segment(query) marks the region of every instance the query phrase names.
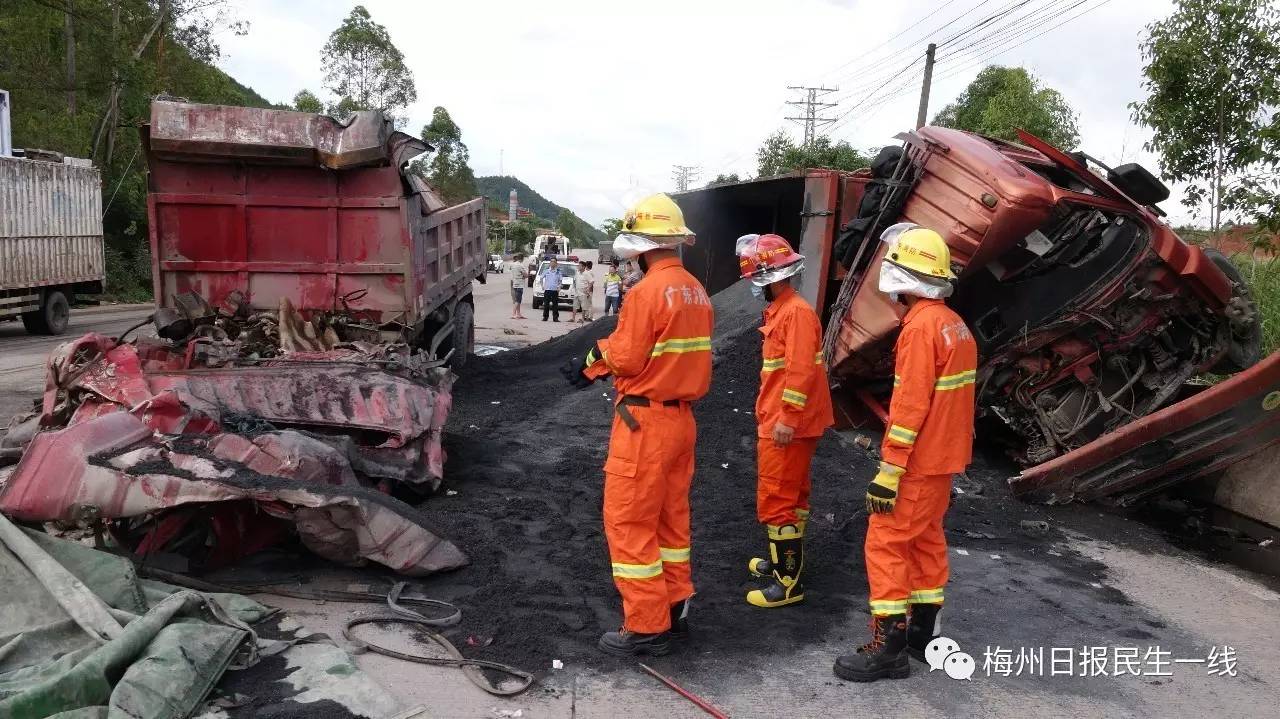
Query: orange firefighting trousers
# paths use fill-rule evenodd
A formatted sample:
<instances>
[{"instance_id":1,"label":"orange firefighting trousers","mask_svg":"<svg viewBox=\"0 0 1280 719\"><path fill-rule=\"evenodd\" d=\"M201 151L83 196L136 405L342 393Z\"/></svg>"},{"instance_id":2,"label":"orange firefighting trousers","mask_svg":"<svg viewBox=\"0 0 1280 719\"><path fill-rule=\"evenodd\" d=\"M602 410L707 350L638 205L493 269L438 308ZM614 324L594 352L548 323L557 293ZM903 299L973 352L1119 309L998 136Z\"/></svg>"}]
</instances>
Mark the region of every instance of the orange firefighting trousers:
<instances>
[{"instance_id":1,"label":"orange firefighting trousers","mask_svg":"<svg viewBox=\"0 0 1280 719\"><path fill-rule=\"evenodd\" d=\"M865 559L870 591L869 595L872 614L880 616L905 613L909 603L943 603L943 588L948 580L947 547L943 530L943 519L949 505L952 478L950 474L938 475L922 475L907 473L901 478L895 507L891 514L871 514L865 542Z\"/></svg>"},{"instance_id":2,"label":"orange firefighting trousers","mask_svg":"<svg viewBox=\"0 0 1280 719\"><path fill-rule=\"evenodd\" d=\"M691 405L685 401L677 406L652 405L627 407L640 428L633 430L615 412L605 474L603 519L615 584L623 598L624 628L636 633L658 633L670 629L670 606L693 595L690 566L690 524L689 491L694 469L695 423Z\"/></svg>"},{"instance_id":3,"label":"orange firefighting trousers","mask_svg":"<svg viewBox=\"0 0 1280 719\"><path fill-rule=\"evenodd\" d=\"M761 523L774 526L790 525L807 519L809 514L810 467L819 437L793 439L788 445L778 445L770 438L759 438L757 442L758 483L757 490L757 516Z\"/></svg>"}]
</instances>

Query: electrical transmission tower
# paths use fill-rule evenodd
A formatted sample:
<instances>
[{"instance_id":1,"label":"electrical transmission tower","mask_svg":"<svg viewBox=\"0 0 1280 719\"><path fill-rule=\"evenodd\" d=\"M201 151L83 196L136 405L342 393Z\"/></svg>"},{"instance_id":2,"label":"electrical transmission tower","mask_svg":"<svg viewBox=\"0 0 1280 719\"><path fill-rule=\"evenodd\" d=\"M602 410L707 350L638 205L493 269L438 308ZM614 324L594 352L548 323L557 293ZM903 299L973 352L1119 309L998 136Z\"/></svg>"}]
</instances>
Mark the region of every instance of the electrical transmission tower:
<instances>
[{"instance_id":1,"label":"electrical transmission tower","mask_svg":"<svg viewBox=\"0 0 1280 719\"><path fill-rule=\"evenodd\" d=\"M687 190L690 183L697 180L700 174L701 170L700 166L673 165L673 169L672 176L676 183L677 190L682 192Z\"/></svg>"},{"instance_id":2,"label":"electrical transmission tower","mask_svg":"<svg viewBox=\"0 0 1280 719\"><path fill-rule=\"evenodd\" d=\"M784 119L797 122L804 127L804 145L810 145L816 137L818 128L835 122L836 118L821 117L819 113L828 108L836 107L838 103L822 102L820 98L838 90L837 88L798 86L788 86L788 90L801 91L803 99L790 101L787 104L802 108L802 114L798 116L791 116Z\"/></svg>"}]
</instances>

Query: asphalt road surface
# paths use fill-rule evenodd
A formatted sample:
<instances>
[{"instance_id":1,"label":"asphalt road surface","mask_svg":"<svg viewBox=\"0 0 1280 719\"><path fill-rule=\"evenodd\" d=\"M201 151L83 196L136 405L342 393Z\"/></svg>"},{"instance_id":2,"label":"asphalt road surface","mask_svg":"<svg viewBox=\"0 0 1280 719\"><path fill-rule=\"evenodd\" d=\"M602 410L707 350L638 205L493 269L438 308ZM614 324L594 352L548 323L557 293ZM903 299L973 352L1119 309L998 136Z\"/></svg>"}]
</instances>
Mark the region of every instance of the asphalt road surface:
<instances>
[{"instance_id":1,"label":"asphalt road surface","mask_svg":"<svg viewBox=\"0 0 1280 719\"><path fill-rule=\"evenodd\" d=\"M112 305L72 310L69 327L64 334L56 336L29 335L18 321L0 323L0 428L6 425L11 416L28 410L38 396L44 381L44 363L49 354L57 345L90 332L108 335L118 335L150 314L152 305Z\"/></svg>"}]
</instances>

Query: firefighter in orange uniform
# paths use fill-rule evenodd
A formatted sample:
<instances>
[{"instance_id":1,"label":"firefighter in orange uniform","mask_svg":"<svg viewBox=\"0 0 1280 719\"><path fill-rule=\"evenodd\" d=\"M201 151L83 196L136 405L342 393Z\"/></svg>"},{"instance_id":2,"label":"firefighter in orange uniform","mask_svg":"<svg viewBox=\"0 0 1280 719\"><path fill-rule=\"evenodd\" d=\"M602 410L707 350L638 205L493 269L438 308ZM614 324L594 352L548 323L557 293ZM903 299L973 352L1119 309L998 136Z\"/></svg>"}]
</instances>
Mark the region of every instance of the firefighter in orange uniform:
<instances>
[{"instance_id":1,"label":"firefighter in orange uniform","mask_svg":"<svg viewBox=\"0 0 1280 719\"><path fill-rule=\"evenodd\" d=\"M751 559L747 567L754 576L771 578L767 586L749 591L745 599L754 606L772 608L803 601L804 534L809 514L810 466L819 438L834 421L822 350L822 327L815 310L793 289L791 277L803 270L804 257L796 253L785 239L775 234L751 235L740 237L736 248L742 277L752 280L753 290L770 302L764 313L761 384L755 410L758 424L757 455L757 517L767 530L768 557Z\"/></svg>"},{"instance_id":2,"label":"firefighter in orange uniform","mask_svg":"<svg viewBox=\"0 0 1280 719\"><path fill-rule=\"evenodd\" d=\"M574 385L583 389L598 379L612 375L617 395L605 475L603 518L615 585L622 596L624 620L620 630L604 633L598 644L602 650L616 655L666 654L672 639L687 637L689 600L694 593L690 567L690 525L689 490L694 469L695 423L691 404L707 393L711 377L712 306L704 287L682 267L677 251L680 244L693 242L693 232L685 227L681 210L670 197L659 193L642 200L624 216L624 231L615 239L614 250L624 259L637 258L645 276L628 293L614 332L594 346L580 365L575 359L563 371Z\"/></svg>"},{"instance_id":3,"label":"firefighter in orange uniform","mask_svg":"<svg viewBox=\"0 0 1280 719\"><path fill-rule=\"evenodd\" d=\"M942 301L952 293L949 247L937 232L905 223L887 229L884 238L889 245L880 270L879 289L908 304L896 345L894 386L879 470L867 490L866 503L870 518L865 544L873 639L853 654L839 656L833 669L838 677L863 683L881 678L906 678L909 673L908 653L923 660L924 648L940 631L940 615L948 573L947 549L942 523L949 504L953 473L964 471L971 458L978 349L965 322Z\"/></svg>"}]
</instances>

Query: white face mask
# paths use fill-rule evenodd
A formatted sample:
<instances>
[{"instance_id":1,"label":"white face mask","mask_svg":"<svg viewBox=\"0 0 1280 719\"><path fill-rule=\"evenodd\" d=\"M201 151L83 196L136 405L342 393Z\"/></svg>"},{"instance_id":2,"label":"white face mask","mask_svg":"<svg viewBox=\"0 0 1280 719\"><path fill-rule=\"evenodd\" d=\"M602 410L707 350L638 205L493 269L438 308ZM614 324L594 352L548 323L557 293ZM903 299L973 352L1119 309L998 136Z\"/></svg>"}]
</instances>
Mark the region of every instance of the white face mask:
<instances>
[{"instance_id":1,"label":"white face mask","mask_svg":"<svg viewBox=\"0 0 1280 719\"><path fill-rule=\"evenodd\" d=\"M882 262L879 278L878 289L887 294L896 301L896 295L905 294L931 299L944 299L950 296L954 290L953 285L949 282L941 280L935 282L918 276L890 262Z\"/></svg>"}]
</instances>

